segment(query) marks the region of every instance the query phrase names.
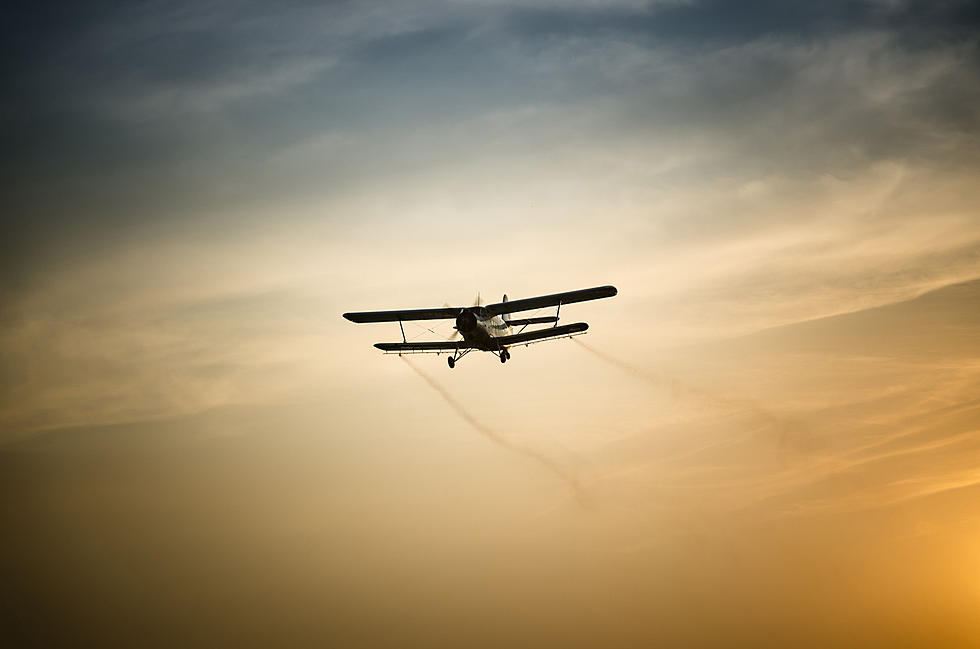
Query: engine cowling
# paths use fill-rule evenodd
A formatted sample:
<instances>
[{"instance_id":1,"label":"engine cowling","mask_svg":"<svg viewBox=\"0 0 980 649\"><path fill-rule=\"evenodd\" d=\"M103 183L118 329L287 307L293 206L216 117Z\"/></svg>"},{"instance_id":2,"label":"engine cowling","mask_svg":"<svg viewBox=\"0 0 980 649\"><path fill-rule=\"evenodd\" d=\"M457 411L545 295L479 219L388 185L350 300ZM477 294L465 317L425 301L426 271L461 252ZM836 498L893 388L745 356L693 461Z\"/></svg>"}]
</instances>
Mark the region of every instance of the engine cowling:
<instances>
[{"instance_id":1,"label":"engine cowling","mask_svg":"<svg viewBox=\"0 0 980 649\"><path fill-rule=\"evenodd\" d=\"M456 317L456 329L461 333L465 334L474 331L477 326L477 317L471 310L464 310Z\"/></svg>"}]
</instances>

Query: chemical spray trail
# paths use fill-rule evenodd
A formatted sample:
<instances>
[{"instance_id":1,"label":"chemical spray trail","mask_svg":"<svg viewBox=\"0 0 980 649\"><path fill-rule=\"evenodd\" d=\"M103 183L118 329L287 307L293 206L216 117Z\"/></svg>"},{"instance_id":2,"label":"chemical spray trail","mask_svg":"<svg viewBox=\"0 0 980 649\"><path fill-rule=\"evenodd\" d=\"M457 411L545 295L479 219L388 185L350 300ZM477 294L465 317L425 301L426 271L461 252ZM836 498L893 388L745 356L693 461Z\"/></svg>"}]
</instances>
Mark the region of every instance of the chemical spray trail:
<instances>
[{"instance_id":1,"label":"chemical spray trail","mask_svg":"<svg viewBox=\"0 0 980 649\"><path fill-rule=\"evenodd\" d=\"M494 443L534 460L549 470L568 485L571 489L578 505L584 509L588 505L585 491L575 476L570 473L563 467L550 458L532 449L514 443L491 429L471 415L448 391L433 378L424 372L406 358L401 357L411 369L439 394L450 407L476 431Z\"/></svg>"},{"instance_id":2,"label":"chemical spray trail","mask_svg":"<svg viewBox=\"0 0 980 649\"><path fill-rule=\"evenodd\" d=\"M577 338L572 338L579 346L601 360L616 367L624 372L659 388L668 390L676 397L688 400L734 415L747 415L777 434L781 446L788 444L790 429L798 429L800 424L777 415L751 400L725 397L691 386L672 378L668 378L643 369L596 349Z\"/></svg>"}]
</instances>

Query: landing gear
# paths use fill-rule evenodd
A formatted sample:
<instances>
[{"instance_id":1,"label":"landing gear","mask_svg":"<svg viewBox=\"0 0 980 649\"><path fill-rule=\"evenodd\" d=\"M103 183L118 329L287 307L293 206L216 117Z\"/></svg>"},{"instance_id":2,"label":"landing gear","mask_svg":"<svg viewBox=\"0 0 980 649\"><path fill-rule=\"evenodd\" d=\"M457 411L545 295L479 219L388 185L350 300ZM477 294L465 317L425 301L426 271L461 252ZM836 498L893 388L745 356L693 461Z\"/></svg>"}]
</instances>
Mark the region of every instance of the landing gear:
<instances>
[{"instance_id":1,"label":"landing gear","mask_svg":"<svg viewBox=\"0 0 980 649\"><path fill-rule=\"evenodd\" d=\"M450 369L454 368L457 362L464 356L472 350L470 348L461 350L458 347L453 354L451 354L447 360L448 365Z\"/></svg>"},{"instance_id":2,"label":"landing gear","mask_svg":"<svg viewBox=\"0 0 980 649\"><path fill-rule=\"evenodd\" d=\"M506 361L510 358L510 352L506 349L501 349L499 354L500 360L502 364L507 362Z\"/></svg>"}]
</instances>

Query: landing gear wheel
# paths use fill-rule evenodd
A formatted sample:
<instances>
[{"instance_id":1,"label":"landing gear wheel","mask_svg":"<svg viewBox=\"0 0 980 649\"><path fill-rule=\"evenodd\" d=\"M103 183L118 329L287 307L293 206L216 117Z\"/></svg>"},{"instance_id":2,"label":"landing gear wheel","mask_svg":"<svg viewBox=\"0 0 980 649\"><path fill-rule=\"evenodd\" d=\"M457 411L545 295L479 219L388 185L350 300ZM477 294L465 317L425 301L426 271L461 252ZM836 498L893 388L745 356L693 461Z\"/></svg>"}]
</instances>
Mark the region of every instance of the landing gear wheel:
<instances>
[{"instance_id":1,"label":"landing gear wheel","mask_svg":"<svg viewBox=\"0 0 980 649\"><path fill-rule=\"evenodd\" d=\"M501 350L500 355L500 359L501 363L505 363L508 359L509 357L509 353L505 350Z\"/></svg>"},{"instance_id":2,"label":"landing gear wheel","mask_svg":"<svg viewBox=\"0 0 980 649\"><path fill-rule=\"evenodd\" d=\"M449 368L451 369L455 367L455 358L451 356L447 359Z\"/></svg>"}]
</instances>

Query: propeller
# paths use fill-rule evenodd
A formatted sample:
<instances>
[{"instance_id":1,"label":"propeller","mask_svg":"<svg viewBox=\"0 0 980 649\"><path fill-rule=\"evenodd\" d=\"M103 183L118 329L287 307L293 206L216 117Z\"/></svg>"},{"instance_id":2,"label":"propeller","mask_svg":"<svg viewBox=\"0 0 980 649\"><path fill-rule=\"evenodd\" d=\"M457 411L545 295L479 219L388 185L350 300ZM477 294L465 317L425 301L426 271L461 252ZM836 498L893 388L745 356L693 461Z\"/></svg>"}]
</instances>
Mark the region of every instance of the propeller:
<instances>
[{"instance_id":1,"label":"propeller","mask_svg":"<svg viewBox=\"0 0 980 649\"><path fill-rule=\"evenodd\" d=\"M454 327L454 330L447 340L452 341L456 340L460 334L459 330ZM481 306L481 297L479 291L472 306L477 307ZM444 303L444 307L448 307L451 306L447 303Z\"/></svg>"}]
</instances>

